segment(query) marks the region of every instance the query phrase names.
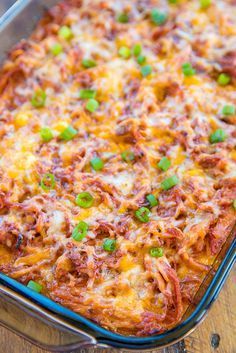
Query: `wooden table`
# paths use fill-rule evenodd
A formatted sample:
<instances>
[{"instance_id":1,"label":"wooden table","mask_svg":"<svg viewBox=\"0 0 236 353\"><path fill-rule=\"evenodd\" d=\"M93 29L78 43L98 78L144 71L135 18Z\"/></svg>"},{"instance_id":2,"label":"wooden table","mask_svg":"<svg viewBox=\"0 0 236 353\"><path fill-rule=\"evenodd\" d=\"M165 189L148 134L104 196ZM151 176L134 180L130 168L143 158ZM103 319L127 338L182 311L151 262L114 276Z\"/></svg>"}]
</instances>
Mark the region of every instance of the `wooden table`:
<instances>
[{"instance_id":1,"label":"wooden table","mask_svg":"<svg viewBox=\"0 0 236 353\"><path fill-rule=\"evenodd\" d=\"M231 273L218 299L212 308L209 314L205 320L189 337L184 340L185 350L186 353L236 353L236 283L236 267ZM4 328L0 327L0 353L48 353L32 345L23 339L17 336ZM98 353L103 353L107 352L100 349ZM89 350L89 353L93 353L93 350ZM83 350L84 353L88 351Z\"/></svg>"}]
</instances>

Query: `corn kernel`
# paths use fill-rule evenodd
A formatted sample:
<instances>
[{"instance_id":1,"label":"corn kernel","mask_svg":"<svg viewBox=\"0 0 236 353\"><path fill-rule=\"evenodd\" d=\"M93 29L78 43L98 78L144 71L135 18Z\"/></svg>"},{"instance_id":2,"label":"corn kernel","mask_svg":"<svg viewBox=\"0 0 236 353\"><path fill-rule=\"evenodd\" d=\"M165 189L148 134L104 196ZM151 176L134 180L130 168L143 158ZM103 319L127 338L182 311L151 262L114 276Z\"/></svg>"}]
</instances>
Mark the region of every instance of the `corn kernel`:
<instances>
[{"instance_id":1,"label":"corn kernel","mask_svg":"<svg viewBox=\"0 0 236 353\"><path fill-rule=\"evenodd\" d=\"M62 120L60 121L56 122L58 123L53 124L52 128L57 131L60 132L64 131L68 126L68 121Z\"/></svg>"},{"instance_id":2,"label":"corn kernel","mask_svg":"<svg viewBox=\"0 0 236 353\"><path fill-rule=\"evenodd\" d=\"M31 115L30 113L22 112L18 113L15 117L14 122L16 128L19 128L25 126L28 122L29 119Z\"/></svg>"}]
</instances>

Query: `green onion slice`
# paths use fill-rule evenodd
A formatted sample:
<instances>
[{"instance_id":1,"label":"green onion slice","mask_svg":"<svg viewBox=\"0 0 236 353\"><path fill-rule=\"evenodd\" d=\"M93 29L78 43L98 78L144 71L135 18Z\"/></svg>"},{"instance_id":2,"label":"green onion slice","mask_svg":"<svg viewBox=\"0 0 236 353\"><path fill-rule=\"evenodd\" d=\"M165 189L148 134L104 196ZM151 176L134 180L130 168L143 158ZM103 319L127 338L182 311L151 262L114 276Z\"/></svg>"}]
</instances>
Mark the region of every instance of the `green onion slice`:
<instances>
[{"instance_id":1,"label":"green onion slice","mask_svg":"<svg viewBox=\"0 0 236 353\"><path fill-rule=\"evenodd\" d=\"M101 158L97 157L93 157L95 158L91 159L90 163L92 167L95 171L99 171L103 169L104 165L104 163Z\"/></svg>"},{"instance_id":2,"label":"green onion slice","mask_svg":"<svg viewBox=\"0 0 236 353\"><path fill-rule=\"evenodd\" d=\"M34 106L36 108L40 108L45 106L47 95L46 97L46 92L41 89L37 89L39 90L36 90L32 97L31 102L32 106Z\"/></svg>"},{"instance_id":3,"label":"green onion slice","mask_svg":"<svg viewBox=\"0 0 236 353\"><path fill-rule=\"evenodd\" d=\"M145 77L149 76L152 72L152 67L149 65L144 65L146 66L142 66L141 69L141 73L143 77Z\"/></svg>"},{"instance_id":4,"label":"green onion slice","mask_svg":"<svg viewBox=\"0 0 236 353\"><path fill-rule=\"evenodd\" d=\"M76 241L81 241L87 234L89 227L87 223L83 221L80 221L79 223L74 229L72 233L72 238Z\"/></svg>"},{"instance_id":5,"label":"green onion slice","mask_svg":"<svg viewBox=\"0 0 236 353\"><path fill-rule=\"evenodd\" d=\"M58 56L61 52L62 54L63 49L62 45L59 43L55 43L50 49L51 53L55 56Z\"/></svg>"},{"instance_id":6,"label":"green onion slice","mask_svg":"<svg viewBox=\"0 0 236 353\"><path fill-rule=\"evenodd\" d=\"M30 280L27 285L27 287L36 292L39 293L42 291L43 287L43 286L36 282L32 280Z\"/></svg>"},{"instance_id":7,"label":"green onion slice","mask_svg":"<svg viewBox=\"0 0 236 353\"><path fill-rule=\"evenodd\" d=\"M135 158L135 156L133 152L128 150L124 151L121 153L122 160L128 163L134 160Z\"/></svg>"},{"instance_id":8,"label":"green onion slice","mask_svg":"<svg viewBox=\"0 0 236 353\"><path fill-rule=\"evenodd\" d=\"M160 11L156 9L153 9L151 12L151 19L154 24L159 25L157 26L164 25L166 23L167 19L167 14Z\"/></svg>"},{"instance_id":9,"label":"green onion slice","mask_svg":"<svg viewBox=\"0 0 236 353\"><path fill-rule=\"evenodd\" d=\"M138 43L134 45L133 48L133 54L136 58L137 57L141 54L142 50L142 45L139 43Z\"/></svg>"},{"instance_id":10,"label":"green onion slice","mask_svg":"<svg viewBox=\"0 0 236 353\"><path fill-rule=\"evenodd\" d=\"M233 207L235 211L236 209L236 199L234 199L233 202Z\"/></svg>"},{"instance_id":11,"label":"green onion slice","mask_svg":"<svg viewBox=\"0 0 236 353\"><path fill-rule=\"evenodd\" d=\"M129 59L131 55L131 50L127 47L124 46L120 47L120 48L118 52L119 56L125 59Z\"/></svg>"},{"instance_id":12,"label":"green onion slice","mask_svg":"<svg viewBox=\"0 0 236 353\"><path fill-rule=\"evenodd\" d=\"M200 5L201 9L207 9L211 4L211 0L200 0Z\"/></svg>"},{"instance_id":13,"label":"green onion slice","mask_svg":"<svg viewBox=\"0 0 236 353\"><path fill-rule=\"evenodd\" d=\"M66 26L62 26L59 30L58 34L62 39L69 40L73 37L73 33L71 29L69 28L71 27Z\"/></svg>"},{"instance_id":14,"label":"green onion slice","mask_svg":"<svg viewBox=\"0 0 236 353\"><path fill-rule=\"evenodd\" d=\"M170 168L171 164L170 160L166 157L163 157L159 162L158 164L157 164L160 169L164 171L166 171Z\"/></svg>"},{"instance_id":15,"label":"green onion slice","mask_svg":"<svg viewBox=\"0 0 236 353\"><path fill-rule=\"evenodd\" d=\"M182 66L182 71L184 75L188 77L191 76L195 75L196 74L196 70L192 67L191 63L184 63Z\"/></svg>"},{"instance_id":16,"label":"green onion slice","mask_svg":"<svg viewBox=\"0 0 236 353\"><path fill-rule=\"evenodd\" d=\"M95 90L89 89L81 89L79 92L79 98L84 99L88 99L95 98L97 93Z\"/></svg>"},{"instance_id":17,"label":"green onion slice","mask_svg":"<svg viewBox=\"0 0 236 353\"><path fill-rule=\"evenodd\" d=\"M103 249L108 252L113 252L116 248L116 241L117 240L113 239L106 238L105 240L104 238L103 245Z\"/></svg>"},{"instance_id":18,"label":"green onion slice","mask_svg":"<svg viewBox=\"0 0 236 353\"><path fill-rule=\"evenodd\" d=\"M77 134L77 130L72 127L73 126L68 126L59 136L59 138L65 141L68 141L74 138Z\"/></svg>"},{"instance_id":19,"label":"green onion slice","mask_svg":"<svg viewBox=\"0 0 236 353\"><path fill-rule=\"evenodd\" d=\"M236 110L234 105L225 105L222 110L222 114L225 116L229 116L234 115L236 114Z\"/></svg>"},{"instance_id":20,"label":"green onion slice","mask_svg":"<svg viewBox=\"0 0 236 353\"><path fill-rule=\"evenodd\" d=\"M141 65L145 63L146 61L146 57L142 55L140 55L137 57L137 61L139 65Z\"/></svg>"},{"instance_id":21,"label":"green onion slice","mask_svg":"<svg viewBox=\"0 0 236 353\"><path fill-rule=\"evenodd\" d=\"M83 208L89 208L93 205L94 201L94 199L92 195L88 192L81 192L81 193L77 195L75 202L77 205Z\"/></svg>"},{"instance_id":22,"label":"green onion slice","mask_svg":"<svg viewBox=\"0 0 236 353\"><path fill-rule=\"evenodd\" d=\"M96 66L97 65L95 61L91 59L83 59L82 62L82 66L85 68L92 68Z\"/></svg>"},{"instance_id":23,"label":"green onion slice","mask_svg":"<svg viewBox=\"0 0 236 353\"><path fill-rule=\"evenodd\" d=\"M179 183L179 181L178 177L175 175L165 179L161 184L162 189L164 190L168 190L170 189Z\"/></svg>"},{"instance_id":24,"label":"green onion slice","mask_svg":"<svg viewBox=\"0 0 236 353\"><path fill-rule=\"evenodd\" d=\"M98 101L92 98L88 100L85 107L88 111L93 113L94 112L98 109L99 105Z\"/></svg>"},{"instance_id":25,"label":"green onion slice","mask_svg":"<svg viewBox=\"0 0 236 353\"><path fill-rule=\"evenodd\" d=\"M218 129L212 133L209 138L210 142L210 143L215 144L213 143L224 142L226 140L227 136L224 130L220 129Z\"/></svg>"},{"instance_id":26,"label":"green onion slice","mask_svg":"<svg viewBox=\"0 0 236 353\"><path fill-rule=\"evenodd\" d=\"M162 257L163 255L163 249L159 247L153 247L155 248L151 248L149 252L152 257Z\"/></svg>"},{"instance_id":27,"label":"green onion slice","mask_svg":"<svg viewBox=\"0 0 236 353\"><path fill-rule=\"evenodd\" d=\"M139 209L135 211L135 216L140 222L145 223L149 222L150 212L150 210L149 209L145 207L143 207L139 208Z\"/></svg>"},{"instance_id":28,"label":"green onion slice","mask_svg":"<svg viewBox=\"0 0 236 353\"><path fill-rule=\"evenodd\" d=\"M150 205L150 207L154 207L158 205L158 201L156 197L154 197L156 196L152 194L148 194L146 197L146 198Z\"/></svg>"},{"instance_id":29,"label":"green onion slice","mask_svg":"<svg viewBox=\"0 0 236 353\"><path fill-rule=\"evenodd\" d=\"M44 174L41 180L40 185L41 186L43 190L47 190L54 189L56 184L55 177L54 175L50 173L45 173L47 174Z\"/></svg>"},{"instance_id":30,"label":"green onion slice","mask_svg":"<svg viewBox=\"0 0 236 353\"><path fill-rule=\"evenodd\" d=\"M122 13L117 16L117 21L120 23L128 23L129 21L129 17L127 13Z\"/></svg>"},{"instance_id":31,"label":"green onion slice","mask_svg":"<svg viewBox=\"0 0 236 353\"><path fill-rule=\"evenodd\" d=\"M43 127L42 129L41 127L40 133L41 137L44 142L48 142L52 140L53 138L54 137L51 129L47 127Z\"/></svg>"},{"instance_id":32,"label":"green onion slice","mask_svg":"<svg viewBox=\"0 0 236 353\"><path fill-rule=\"evenodd\" d=\"M224 86L225 86L230 83L231 79L232 78L228 75L229 74L221 73L218 77L217 81L219 85Z\"/></svg>"}]
</instances>

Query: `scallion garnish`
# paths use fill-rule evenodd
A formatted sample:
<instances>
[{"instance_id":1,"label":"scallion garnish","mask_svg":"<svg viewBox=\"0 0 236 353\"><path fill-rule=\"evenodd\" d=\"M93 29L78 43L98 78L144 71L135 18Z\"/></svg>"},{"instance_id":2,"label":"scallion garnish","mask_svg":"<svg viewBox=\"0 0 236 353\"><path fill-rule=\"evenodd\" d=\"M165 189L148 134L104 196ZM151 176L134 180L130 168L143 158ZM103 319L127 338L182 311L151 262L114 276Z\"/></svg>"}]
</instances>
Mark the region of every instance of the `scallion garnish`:
<instances>
[{"instance_id":1,"label":"scallion garnish","mask_svg":"<svg viewBox=\"0 0 236 353\"><path fill-rule=\"evenodd\" d=\"M146 57L142 55L140 55L137 57L137 61L139 65L141 65L145 63L146 61Z\"/></svg>"},{"instance_id":2,"label":"scallion garnish","mask_svg":"<svg viewBox=\"0 0 236 353\"><path fill-rule=\"evenodd\" d=\"M139 209L135 211L135 216L140 222L145 223L149 222L150 212L150 210L149 209L145 207L143 207L139 208Z\"/></svg>"},{"instance_id":3,"label":"scallion garnish","mask_svg":"<svg viewBox=\"0 0 236 353\"><path fill-rule=\"evenodd\" d=\"M79 223L74 229L72 233L72 238L76 241L81 241L87 234L89 227L87 223L83 221L80 221Z\"/></svg>"},{"instance_id":4,"label":"scallion garnish","mask_svg":"<svg viewBox=\"0 0 236 353\"><path fill-rule=\"evenodd\" d=\"M168 190L170 189L179 183L179 181L178 177L174 175L174 176L169 177L164 180L161 184L162 189L164 190Z\"/></svg>"},{"instance_id":5,"label":"scallion garnish","mask_svg":"<svg viewBox=\"0 0 236 353\"><path fill-rule=\"evenodd\" d=\"M138 43L134 45L133 48L133 54L136 58L137 57L141 54L142 50L142 45L139 43Z\"/></svg>"},{"instance_id":6,"label":"scallion garnish","mask_svg":"<svg viewBox=\"0 0 236 353\"><path fill-rule=\"evenodd\" d=\"M77 195L75 202L77 205L83 208L89 208L93 205L94 201L94 199L92 195L88 192L81 192L81 193Z\"/></svg>"},{"instance_id":7,"label":"scallion garnish","mask_svg":"<svg viewBox=\"0 0 236 353\"><path fill-rule=\"evenodd\" d=\"M212 133L209 138L210 142L210 143L215 144L213 143L224 142L226 140L227 136L224 130L220 129L218 129Z\"/></svg>"},{"instance_id":8,"label":"scallion garnish","mask_svg":"<svg viewBox=\"0 0 236 353\"><path fill-rule=\"evenodd\" d=\"M141 73L143 77L145 77L149 76L152 72L152 67L150 65L146 65L142 67L141 68Z\"/></svg>"},{"instance_id":9,"label":"scallion garnish","mask_svg":"<svg viewBox=\"0 0 236 353\"><path fill-rule=\"evenodd\" d=\"M129 17L127 13L122 13L117 16L117 21L120 23L124 23L122 24L127 23L129 22Z\"/></svg>"},{"instance_id":10,"label":"scallion garnish","mask_svg":"<svg viewBox=\"0 0 236 353\"><path fill-rule=\"evenodd\" d=\"M159 247L154 247L156 248L151 248L149 252L152 257L162 257L163 255L163 249Z\"/></svg>"},{"instance_id":11,"label":"scallion garnish","mask_svg":"<svg viewBox=\"0 0 236 353\"><path fill-rule=\"evenodd\" d=\"M105 240L104 238L103 245L103 249L108 252L113 252L116 248L116 241L117 240L113 239L106 238Z\"/></svg>"},{"instance_id":12,"label":"scallion garnish","mask_svg":"<svg viewBox=\"0 0 236 353\"><path fill-rule=\"evenodd\" d=\"M171 164L170 160L166 157L163 157L159 162L158 164L157 164L160 169L164 171L167 171L171 165Z\"/></svg>"},{"instance_id":13,"label":"scallion garnish","mask_svg":"<svg viewBox=\"0 0 236 353\"><path fill-rule=\"evenodd\" d=\"M236 111L235 106L231 105L225 105L222 110L222 114L225 116L235 115L236 113Z\"/></svg>"},{"instance_id":14,"label":"scallion garnish","mask_svg":"<svg viewBox=\"0 0 236 353\"><path fill-rule=\"evenodd\" d=\"M104 163L101 158L97 157L95 157L91 159L90 163L92 167L95 171L99 171L103 169L104 165Z\"/></svg>"},{"instance_id":15,"label":"scallion garnish","mask_svg":"<svg viewBox=\"0 0 236 353\"><path fill-rule=\"evenodd\" d=\"M182 66L182 71L184 75L185 76L190 77L188 76L192 76L196 74L196 70L192 67L191 63L184 63Z\"/></svg>"},{"instance_id":16,"label":"scallion garnish","mask_svg":"<svg viewBox=\"0 0 236 353\"><path fill-rule=\"evenodd\" d=\"M94 60L90 59L83 59L82 62L82 66L85 68L92 68L96 66L96 62Z\"/></svg>"},{"instance_id":17,"label":"scallion garnish","mask_svg":"<svg viewBox=\"0 0 236 353\"><path fill-rule=\"evenodd\" d=\"M73 37L73 33L71 29L69 29L71 28L67 26L63 26L59 29L58 33L59 37L63 38L61 39L69 40Z\"/></svg>"},{"instance_id":18,"label":"scallion garnish","mask_svg":"<svg viewBox=\"0 0 236 353\"><path fill-rule=\"evenodd\" d=\"M166 23L167 19L167 14L156 9L153 9L151 12L151 19L153 23L160 26L160 25L164 25Z\"/></svg>"},{"instance_id":19,"label":"scallion garnish","mask_svg":"<svg viewBox=\"0 0 236 353\"><path fill-rule=\"evenodd\" d=\"M63 130L59 136L59 138L65 141L68 141L74 138L77 134L77 130L72 127L73 126L68 126L64 131Z\"/></svg>"},{"instance_id":20,"label":"scallion garnish","mask_svg":"<svg viewBox=\"0 0 236 353\"><path fill-rule=\"evenodd\" d=\"M51 129L47 127L43 127L40 131L40 133L41 137L44 142L48 142L52 140L53 138L53 134Z\"/></svg>"},{"instance_id":21,"label":"scallion garnish","mask_svg":"<svg viewBox=\"0 0 236 353\"><path fill-rule=\"evenodd\" d=\"M36 282L32 280L30 280L27 285L27 287L36 292L39 293L42 291L43 287L43 286Z\"/></svg>"},{"instance_id":22,"label":"scallion garnish","mask_svg":"<svg viewBox=\"0 0 236 353\"><path fill-rule=\"evenodd\" d=\"M90 89L81 89L79 92L79 98L84 99L89 99L94 98L96 97L96 93L98 93L94 90Z\"/></svg>"},{"instance_id":23,"label":"scallion garnish","mask_svg":"<svg viewBox=\"0 0 236 353\"><path fill-rule=\"evenodd\" d=\"M36 90L32 97L31 102L32 106L34 106L36 108L40 108L45 106L47 95L46 97L46 92L41 89L37 89L39 90Z\"/></svg>"},{"instance_id":24,"label":"scallion garnish","mask_svg":"<svg viewBox=\"0 0 236 353\"><path fill-rule=\"evenodd\" d=\"M218 77L217 81L219 85L224 86L228 85L230 83L231 79L231 78L228 74L222 73L218 76Z\"/></svg>"},{"instance_id":25,"label":"scallion garnish","mask_svg":"<svg viewBox=\"0 0 236 353\"><path fill-rule=\"evenodd\" d=\"M124 46L120 47L120 48L118 52L119 56L125 59L129 59L131 55L131 50L127 47Z\"/></svg>"},{"instance_id":26,"label":"scallion garnish","mask_svg":"<svg viewBox=\"0 0 236 353\"><path fill-rule=\"evenodd\" d=\"M62 45L59 43L55 43L50 49L51 53L55 56L60 55L58 54L62 53L63 49Z\"/></svg>"},{"instance_id":27,"label":"scallion garnish","mask_svg":"<svg viewBox=\"0 0 236 353\"><path fill-rule=\"evenodd\" d=\"M154 207L158 205L158 201L156 197L154 197L156 196L152 194L148 194L146 197L146 198L150 205L150 207Z\"/></svg>"},{"instance_id":28,"label":"scallion garnish","mask_svg":"<svg viewBox=\"0 0 236 353\"><path fill-rule=\"evenodd\" d=\"M92 98L88 100L85 106L86 110L88 110L88 111L93 113L94 112L98 109L99 105L98 101Z\"/></svg>"},{"instance_id":29,"label":"scallion garnish","mask_svg":"<svg viewBox=\"0 0 236 353\"><path fill-rule=\"evenodd\" d=\"M121 156L123 160L124 161L128 163L134 160L135 156L133 152L128 150L124 151L121 153Z\"/></svg>"},{"instance_id":30,"label":"scallion garnish","mask_svg":"<svg viewBox=\"0 0 236 353\"><path fill-rule=\"evenodd\" d=\"M43 190L47 190L54 189L56 184L55 177L52 173L47 173L45 174L44 174L41 180L40 185L41 186Z\"/></svg>"}]
</instances>

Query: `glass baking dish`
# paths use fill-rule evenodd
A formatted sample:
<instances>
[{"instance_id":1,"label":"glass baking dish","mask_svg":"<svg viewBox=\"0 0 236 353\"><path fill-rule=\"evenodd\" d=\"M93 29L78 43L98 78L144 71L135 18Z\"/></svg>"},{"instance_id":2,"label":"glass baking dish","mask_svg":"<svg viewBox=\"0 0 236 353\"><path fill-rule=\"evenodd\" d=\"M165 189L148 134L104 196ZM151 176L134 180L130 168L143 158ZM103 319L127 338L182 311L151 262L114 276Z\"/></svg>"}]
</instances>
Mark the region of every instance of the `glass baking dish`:
<instances>
[{"instance_id":1,"label":"glass baking dish","mask_svg":"<svg viewBox=\"0 0 236 353\"><path fill-rule=\"evenodd\" d=\"M142 350L159 349L172 345L171 347L165 349L165 353L184 352L183 343L176 343L193 331L202 320L219 293L228 276L236 258L236 251L235 228L231 233L196 295L194 302L187 310L180 324L174 328L162 334L148 337L127 337L109 331L89 320L56 303L42 295L34 292L23 285L5 275L0 272L0 323L37 345L52 352L71 352L77 349L92 347L101 348L111 348L142 351ZM58 0L19 0L0 18L0 34L1 38L0 57L0 62L4 60L6 54L14 44L31 33L36 23L45 10L58 2ZM0 0L4 4L9 5L9 0Z\"/></svg>"}]
</instances>

